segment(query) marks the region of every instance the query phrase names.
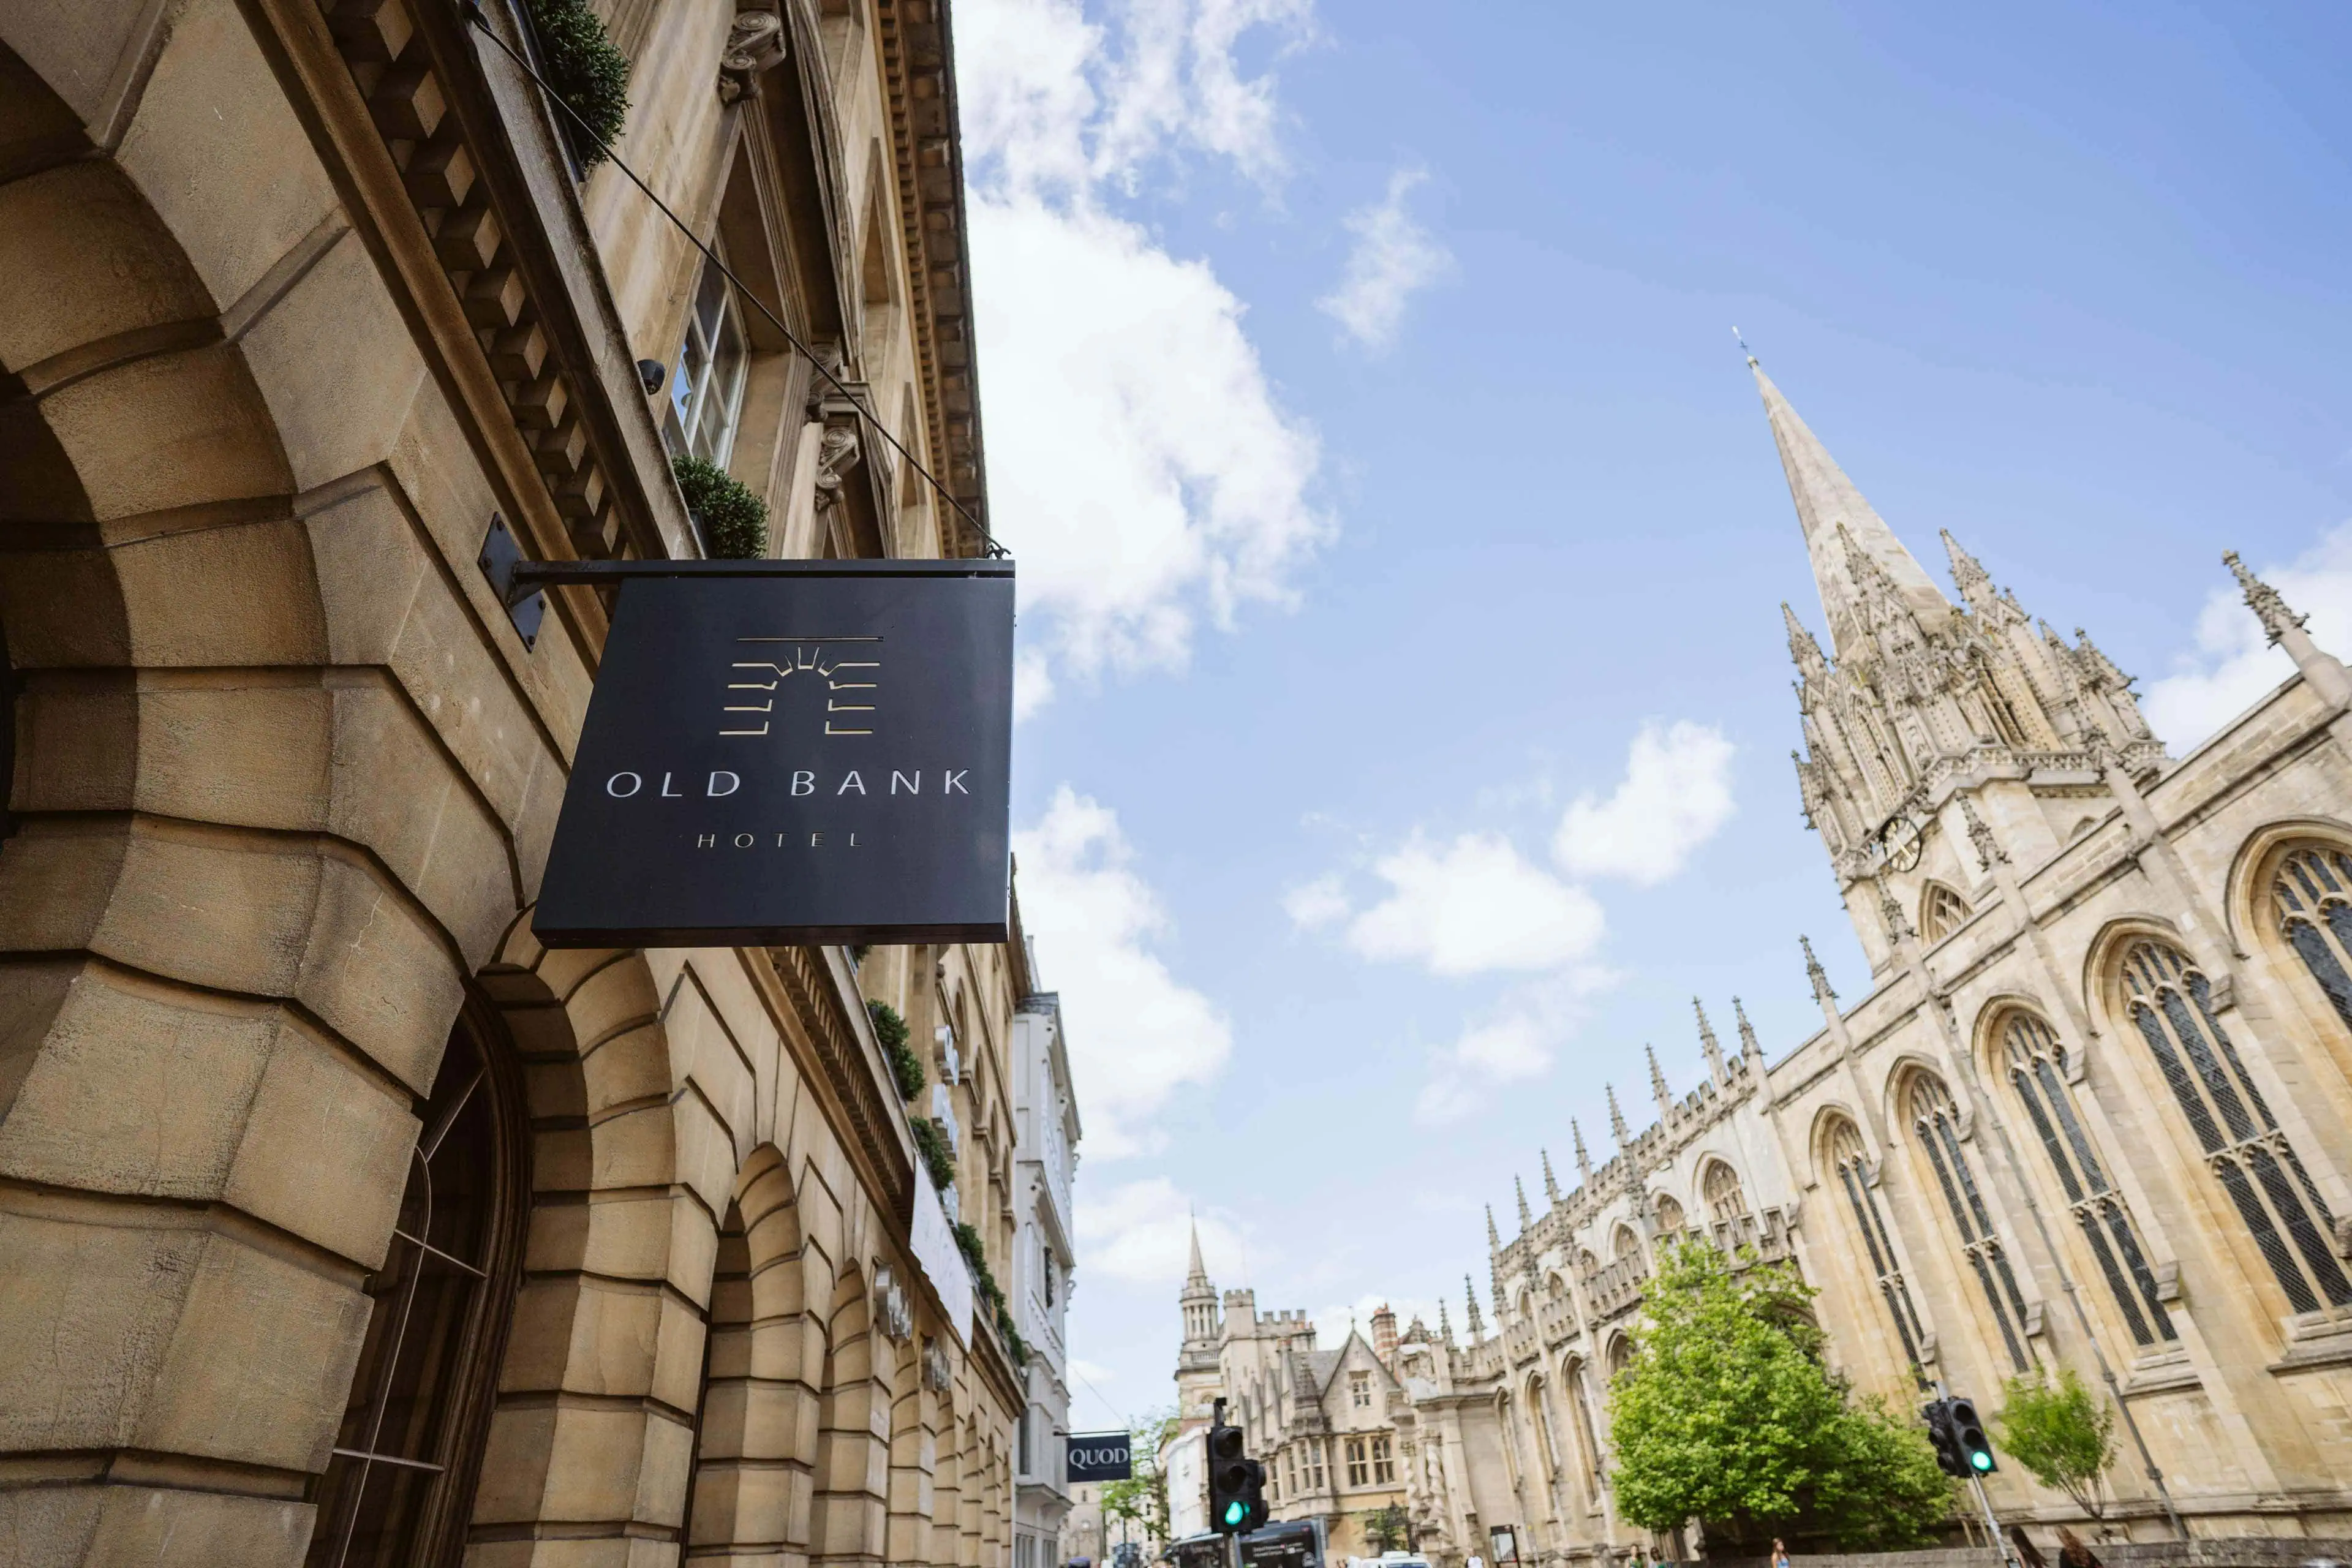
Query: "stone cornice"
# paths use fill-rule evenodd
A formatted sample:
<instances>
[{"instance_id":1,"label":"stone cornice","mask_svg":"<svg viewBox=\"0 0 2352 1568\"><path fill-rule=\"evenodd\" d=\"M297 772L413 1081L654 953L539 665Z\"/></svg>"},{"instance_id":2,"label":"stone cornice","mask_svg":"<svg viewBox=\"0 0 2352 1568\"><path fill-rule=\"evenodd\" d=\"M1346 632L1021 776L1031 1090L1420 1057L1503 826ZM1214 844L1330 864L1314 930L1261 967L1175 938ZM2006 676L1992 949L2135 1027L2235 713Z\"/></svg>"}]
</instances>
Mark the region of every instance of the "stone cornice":
<instances>
[{"instance_id":1,"label":"stone cornice","mask_svg":"<svg viewBox=\"0 0 2352 1568\"><path fill-rule=\"evenodd\" d=\"M984 523L988 517L975 353L972 339L973 305L967 245L966 199L949 0L874 0L904 247L908 260L910 320L928 426L936 436L928 461L950 493ZM984 545L963 518L940 506L941 536L948 554L978 555Z\"/></svg>"}]
</instances>

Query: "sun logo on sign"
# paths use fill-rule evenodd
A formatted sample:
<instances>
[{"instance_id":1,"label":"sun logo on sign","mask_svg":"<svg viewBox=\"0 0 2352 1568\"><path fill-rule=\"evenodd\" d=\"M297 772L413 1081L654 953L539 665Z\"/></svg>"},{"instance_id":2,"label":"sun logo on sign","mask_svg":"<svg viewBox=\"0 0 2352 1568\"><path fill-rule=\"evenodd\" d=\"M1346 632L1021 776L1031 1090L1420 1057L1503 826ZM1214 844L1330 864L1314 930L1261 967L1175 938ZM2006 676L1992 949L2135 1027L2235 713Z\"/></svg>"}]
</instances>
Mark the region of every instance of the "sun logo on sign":
<instances>
[{"instance_id":1,"label":"sun logo on sign","mask_svg":"<svg viewBox=\"0 0 2352 1568\"><path fill-rule=\"evenodd\" d=\"M737 637L738 643L787 645L775 659L735 661L731 666L722 723L738 726L719 731L721 737L756 737L770 734L777 691L786 679L800 674L824 682L827 690L824 733L828 736L865 736L874 734L872 714L877 711L879 658L845 657L845 650L828 651L828 645L877 645L883 639L877 637L802 638L776 637ZM862 646L845 651L862 654L879 653L877 647Z\"/></svg>"}]
</instances>

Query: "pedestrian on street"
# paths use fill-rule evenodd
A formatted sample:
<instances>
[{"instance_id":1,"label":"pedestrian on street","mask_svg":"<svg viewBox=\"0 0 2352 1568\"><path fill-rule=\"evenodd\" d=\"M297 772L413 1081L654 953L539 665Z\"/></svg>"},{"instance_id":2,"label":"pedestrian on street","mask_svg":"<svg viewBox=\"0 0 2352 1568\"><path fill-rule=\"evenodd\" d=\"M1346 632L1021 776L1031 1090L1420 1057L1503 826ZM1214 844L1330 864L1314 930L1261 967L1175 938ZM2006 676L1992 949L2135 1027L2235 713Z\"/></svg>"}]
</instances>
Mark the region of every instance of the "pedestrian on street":
<instances>
[{"instance_id":1,"label":"pedestrian on street","mask_svg":"<svg viewBox=\"0 0 2352 1568\"><path fill-rule=\"evenodd\" d=\"M1790 1568L1789 1554L1782 1540L1779 1538L1774 1538L1771 1549L1770 1568ZM2035 1564L2032 1568L2041 1568L2040 1564Z\"/></svg>"}]
</instances>

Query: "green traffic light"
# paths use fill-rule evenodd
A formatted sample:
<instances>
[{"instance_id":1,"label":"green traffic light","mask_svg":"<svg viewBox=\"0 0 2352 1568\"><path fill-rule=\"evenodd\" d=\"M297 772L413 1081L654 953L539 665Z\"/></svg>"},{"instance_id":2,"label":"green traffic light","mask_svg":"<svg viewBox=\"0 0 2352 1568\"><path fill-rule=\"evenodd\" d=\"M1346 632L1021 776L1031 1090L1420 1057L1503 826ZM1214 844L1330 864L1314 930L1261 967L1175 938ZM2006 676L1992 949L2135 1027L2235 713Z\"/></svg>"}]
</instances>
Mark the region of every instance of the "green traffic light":
<instances>
[{"instance_id":1,"label":"green traffic light","mask_svg":"<svg viewBox=\"0 0 2352 1568\"><path fill-rule=\"evenodd\" d=\"M1970 1461L1973 1467L1980 1472L1990 1472L1992 1467L1992 1461L1990 1455L1980 1452L1970 1455Z\"/></svg>"},{"instance_id":2,"label":"green traffic light","mask_svg":"<svg viewBox=\"0 0 2352 1568\"><path fill-rule=\"evenodd\" d=\"M1228 1524L1239 1524L1246 1516L1248 1510L1248 1504L1239 1499L1228 1503L1224 1515L1224 1521Z\"/></svg>"}]
</instances>

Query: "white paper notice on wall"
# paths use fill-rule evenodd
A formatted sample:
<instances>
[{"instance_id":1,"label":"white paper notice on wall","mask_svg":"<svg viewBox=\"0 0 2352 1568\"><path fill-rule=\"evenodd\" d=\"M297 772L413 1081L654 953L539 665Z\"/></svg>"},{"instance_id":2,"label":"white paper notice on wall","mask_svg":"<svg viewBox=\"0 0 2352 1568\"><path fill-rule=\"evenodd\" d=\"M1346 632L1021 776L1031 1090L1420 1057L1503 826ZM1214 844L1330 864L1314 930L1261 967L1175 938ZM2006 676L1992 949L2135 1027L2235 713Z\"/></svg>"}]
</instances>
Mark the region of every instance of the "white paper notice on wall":
<instances>
[{"instance_id":1,"label":"white paper notice on wall","mask_svg":"<svg viewBox=\"0 0 2352 1568\"><path fill-rule=\"evenodd\" d=\"M949 1326L965 1346L971 1345L975 1294L971 1273L956 1243L939 1194L919 1167L910 1245L914 1258L931 1283L944 1309Z\"/></svg>"}]
</instances>

